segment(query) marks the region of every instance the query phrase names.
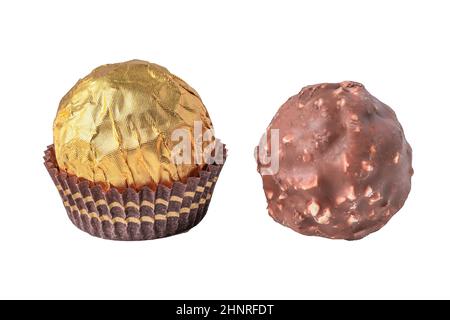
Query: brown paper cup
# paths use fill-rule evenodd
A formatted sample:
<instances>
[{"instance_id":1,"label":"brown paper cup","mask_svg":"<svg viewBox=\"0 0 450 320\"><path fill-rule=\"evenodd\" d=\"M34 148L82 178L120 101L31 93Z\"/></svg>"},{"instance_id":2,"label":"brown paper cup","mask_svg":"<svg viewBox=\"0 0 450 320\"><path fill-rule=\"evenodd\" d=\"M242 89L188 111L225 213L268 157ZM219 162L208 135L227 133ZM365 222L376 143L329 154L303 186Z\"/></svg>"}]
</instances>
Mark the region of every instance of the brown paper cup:
<instances>
[{"instance_id":1,"label":"brown paper cup","mask_svg":"<svg viewBox=\"0 0 450 320\"><path fill-rule=\"evenodd\" d=\"M83 179L69 175L57 166L53 145L50 145L45 152L44 163L62 199L70 220L80 229L94 236L106 239L117 240L148 240L170 236L187 231L199 223L206 214L216 182L223 165L208 165L206 169L199 172L199 176L188 178L186 183L176 182L169 188L160 184L154 191L147 186L138 191L132 188L128 188L121 192L114 188L104 191L101 186Z\"/></svg>"}]
</instances>

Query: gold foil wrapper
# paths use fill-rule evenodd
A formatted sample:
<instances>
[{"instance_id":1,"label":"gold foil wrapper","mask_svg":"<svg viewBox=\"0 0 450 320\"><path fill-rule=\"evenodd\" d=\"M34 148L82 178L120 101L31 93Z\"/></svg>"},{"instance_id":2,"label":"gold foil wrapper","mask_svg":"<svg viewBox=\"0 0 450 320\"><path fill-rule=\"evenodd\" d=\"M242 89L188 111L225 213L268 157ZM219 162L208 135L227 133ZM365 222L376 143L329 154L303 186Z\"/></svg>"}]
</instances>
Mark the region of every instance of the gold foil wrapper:
<instances>
[{"instance_id":1,"label":"gold foil wrapper","mask_svg":"<svg viewBox=\"0 0 450 320\"><path fill-rule=\"evenodd\" d=\"M150 186L154 187L160 183L170 186L175 181L185 182L188 176L197 174L205 165L203 158L196 162L193 154L190 163L175 164L172 158L172 148L181 141L172 141L172 132L177 129L182 129L189 133L192 148L194 148L194 121L200 121L203 131L213 128L207 111L196 91L186 83L163 67L144 61L134 60L127 62L100 66L78 82L61 100L53 127L55 151L58 166L70 174L101 184L106 188L113 186L117 188Z\"/></svg>"}]
</instances>

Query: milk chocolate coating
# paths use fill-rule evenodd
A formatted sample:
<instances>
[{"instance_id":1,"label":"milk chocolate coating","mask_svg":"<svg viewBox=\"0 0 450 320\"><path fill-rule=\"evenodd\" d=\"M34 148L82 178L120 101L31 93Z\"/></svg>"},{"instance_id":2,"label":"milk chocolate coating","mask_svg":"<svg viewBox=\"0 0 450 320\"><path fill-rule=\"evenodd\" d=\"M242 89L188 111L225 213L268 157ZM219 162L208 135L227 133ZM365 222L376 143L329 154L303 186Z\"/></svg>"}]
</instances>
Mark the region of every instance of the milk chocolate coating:
<instances>
[{"instance_id":1,"label":"milk chocolate coating","mask_svg":"<svg viewBox=\"0 0 450 320\"><path fill-rule=\"evenodd\" d=\"M268 211L274 220L302 234L320 236L337 239L353 240L362 238L384 226L389 220L403 205L411 189L412 163L412 150L405 138L403 130L392 109L371 95L361 84L353 82L344 82L336 84L328 83L304 87L300 93L290 98L280 109L267 129L268 138L270 142L270 129L279 129L279 171L271 175L262 175L263 183L268 205ZM263 167L258 158L258 172Z\"/></svg>"}]
</instances>

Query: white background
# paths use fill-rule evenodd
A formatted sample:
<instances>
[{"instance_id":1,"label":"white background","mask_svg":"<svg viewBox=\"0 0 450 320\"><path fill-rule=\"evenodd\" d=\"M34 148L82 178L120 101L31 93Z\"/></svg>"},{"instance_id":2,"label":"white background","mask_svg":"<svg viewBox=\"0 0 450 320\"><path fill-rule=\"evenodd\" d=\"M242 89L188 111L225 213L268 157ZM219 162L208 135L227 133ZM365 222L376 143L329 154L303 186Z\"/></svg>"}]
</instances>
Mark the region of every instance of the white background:
<instances>
[{"instance_id":1,"label":"white background","mask_svg":"<svg viewBox=\"0 0 450 320\"><path fill-rule=\"evenodd\" d=\"M0 298L289 298L450 298L450 212L449 139L450 6L448 1L256 1L191 1L162 1L153 3L149 1L13 1L0 3L0 127L1 147ZM133 59L148 60L166 66L197 89L210 113L218 136L229 146L229 157L220 178L207 216L199 226L187 233L166 239L143 242L114 242L93 238L75 228L68 219L58 194L42 163L43 150L52 142L52 122L60 99L77 80L99 65ZM253 157L253 149L279 106L306 85L322 82L338 82L344 80L361 81L371 93L395 109L413 149L413 189L403 209L381 230L360 241L349 242L302 236L276 223L268 216L261 182Z\"/></svg>"}]
</instances>

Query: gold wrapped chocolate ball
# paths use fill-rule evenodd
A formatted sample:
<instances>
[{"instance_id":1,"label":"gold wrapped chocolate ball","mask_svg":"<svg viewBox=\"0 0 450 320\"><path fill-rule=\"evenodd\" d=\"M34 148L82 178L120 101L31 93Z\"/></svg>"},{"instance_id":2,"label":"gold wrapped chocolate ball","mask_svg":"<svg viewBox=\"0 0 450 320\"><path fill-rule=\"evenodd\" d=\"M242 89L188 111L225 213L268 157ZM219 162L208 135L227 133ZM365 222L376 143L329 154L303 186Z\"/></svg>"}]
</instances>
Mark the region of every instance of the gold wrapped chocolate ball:
<instances>
[{"instance_id":1,"label":"gold wrapped chocolate ball","mask_svg":"<svg viewBox=\"0 0 450 320\"><path fill-rule=\"evenodd\" d=\"M161 66L143 61L134 60L128 62L105 65L97 68L73 87L61 101L53 127L55 151L58 166L69 173L106 186L139 188L146 185L154 186L161 182L170 186L173 181L185 181L188 176L195 175L205 163L196 163L193 159L190 164L176 164L172 161L171 152L175 142L171 138L172 132L177 129L186 129L191 135L194 144L194 121L200 121L203 130L213 129L212 124L207 111L196 91L185 82Z\"/></svg>"},{"instance_id":2,"label":"gold wrapped chocolate ball","mask_svg":"<svg viewBox=\"0 0 450 320\"><path fill-rule=\"evenodd\" d=\"M78 82L61 100L53 126L54 143L45 152L45 165L58 190L70 219L77 227L94 236L116 240L144 240L164 237L187 231L202 220L207 211L217 179L223 165L225 148L214 136L212 122L198 93L185 82L160 65L138 60L100 66Z\"/></svg>"}]
</instances>

